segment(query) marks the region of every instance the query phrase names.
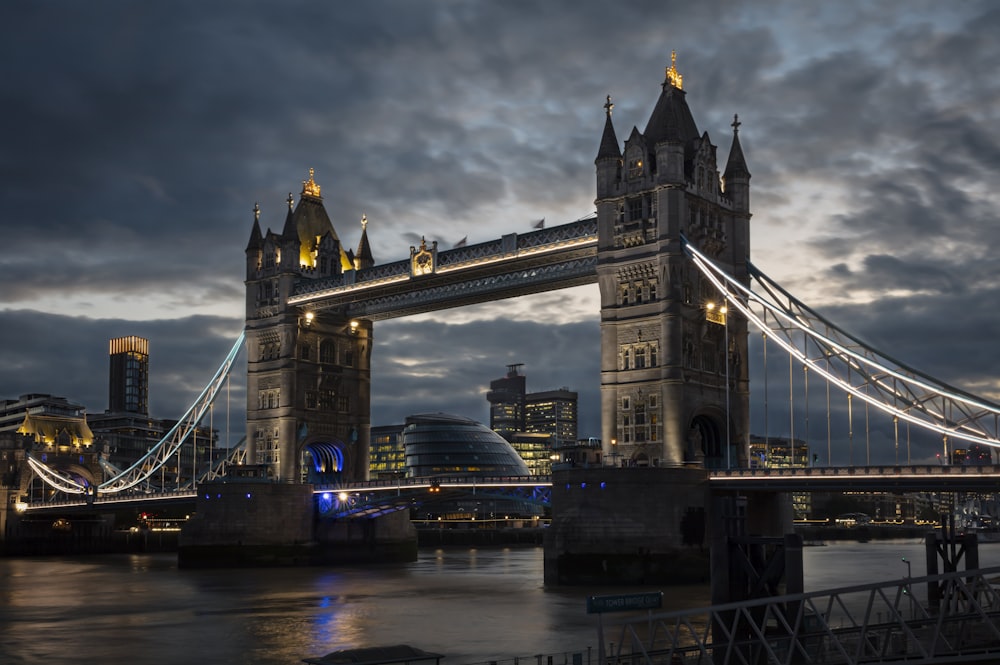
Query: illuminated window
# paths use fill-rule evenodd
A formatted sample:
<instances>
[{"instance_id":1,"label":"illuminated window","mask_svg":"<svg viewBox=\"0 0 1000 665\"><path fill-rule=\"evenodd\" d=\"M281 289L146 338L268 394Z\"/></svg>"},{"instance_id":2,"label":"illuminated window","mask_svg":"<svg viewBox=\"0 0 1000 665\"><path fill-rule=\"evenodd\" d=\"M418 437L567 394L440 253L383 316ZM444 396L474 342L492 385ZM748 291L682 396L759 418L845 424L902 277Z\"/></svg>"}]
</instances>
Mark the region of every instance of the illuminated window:
<instances>
[{"instance_id":1,"label":"illuminated window","mask_svg":"<svg viewBox=\"0 0 1000 665\"><path fill-rule=\"evenodd\" d=\"M641 154L637 151L630 151L628 159L628 178L637 178L642 176L644 166Z\"/></svg>"}]
</instances>

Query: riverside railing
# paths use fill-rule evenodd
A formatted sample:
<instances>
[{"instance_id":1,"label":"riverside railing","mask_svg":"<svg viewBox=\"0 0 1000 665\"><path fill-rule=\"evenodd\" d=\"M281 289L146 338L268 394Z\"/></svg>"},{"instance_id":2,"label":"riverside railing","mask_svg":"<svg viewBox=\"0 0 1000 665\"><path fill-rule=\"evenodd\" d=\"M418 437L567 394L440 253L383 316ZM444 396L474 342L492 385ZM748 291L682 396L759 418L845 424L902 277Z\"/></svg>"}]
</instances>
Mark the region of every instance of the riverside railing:
<instances>
[{"instance_id":1,"label":"riverside railing","mask_svg":"<svg viewBox=\"0 0 1000 665\"><path fill-rule=\"evenodd\" d=\"M778 663L875 663L906 660L907 665L1000 659L1000 594L994 585L1000 577L1000 566L799 594L767 598L697 609L655 614L604 625L603 643L610 645L604 661L611 665L673 665L684 663L713 665ZM928 604L928 588L937 591L929 596L940 599Z\"/></svg>"}]
</instances>

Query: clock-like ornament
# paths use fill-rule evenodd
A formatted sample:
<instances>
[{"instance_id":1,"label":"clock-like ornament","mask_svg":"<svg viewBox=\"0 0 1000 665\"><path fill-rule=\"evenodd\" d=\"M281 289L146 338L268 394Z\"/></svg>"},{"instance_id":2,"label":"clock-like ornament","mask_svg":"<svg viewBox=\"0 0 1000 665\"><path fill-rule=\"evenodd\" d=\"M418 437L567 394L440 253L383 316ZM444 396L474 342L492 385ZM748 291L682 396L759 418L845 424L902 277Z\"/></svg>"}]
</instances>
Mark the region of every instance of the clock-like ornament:
<instances>
[{"instance_id":1,"label":"clock-like ornament","mask_svg":"<svg viewBox=\"0 0 1000 665\"><path fill-rule=\"evenodd\" d=\"M420 248L411 247L411 275L418 276L432 274L435 268L435 263L436 241L433 243L431 248L428 248L425 239L422 237Z\"/></svg>"}]
</instances>

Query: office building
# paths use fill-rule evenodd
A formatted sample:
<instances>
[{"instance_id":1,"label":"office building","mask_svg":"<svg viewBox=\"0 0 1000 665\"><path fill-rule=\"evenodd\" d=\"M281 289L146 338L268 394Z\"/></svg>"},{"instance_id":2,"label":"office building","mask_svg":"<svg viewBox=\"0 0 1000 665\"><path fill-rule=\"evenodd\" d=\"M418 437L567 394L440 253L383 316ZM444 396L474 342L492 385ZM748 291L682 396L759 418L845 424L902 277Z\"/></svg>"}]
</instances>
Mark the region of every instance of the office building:
<instances>
[{"instance_id":1,"label":"office building","mask_svg":"<svg viewBox=\"0 0 1000 665\"><path fill-rule=\"evenodd\" d=\"M487 399L490 404L490 428L509 441L514 433L526 431L525 425L526 377L519 371L524 364L513 364L507 366L507 372L504 377L491 381Z\"/></svg>"},{"instance_id":2,"label":"office building","mask_svg":"<svg viewBox=\"0 0 1000 665\"><path fill-rule=\"evenodd\" d=\"M487 398L490 404L490 428L512 444L525 460L535 475L548 475L551 471L551 457L553 449L574 445L577 439L577 393L566 388L532 393L526 393L526 378L520 371L522 364L507 365L507 372L504 377L491 381Z\"/></svg>"},{"instance_id":3,"label":"office building","mask_svg":"<svg viewBox=\"0 0 1000 665\"><path fill-rule=\"evenodd\" d=\"M402 435L404 424L371 427L370 442L369 478L376 480L389 479L406 476L406 458Z\"/></svg>"},{"instance_id":4,"label":"office building","mask_svg":"<svg viewBox=\"0 0 1000 665\"><path fill-rule=\"evenodd\" d=\"M532 393L525 396L525 431L534 434L547 434L553 437L553 447L561 447L573 445L577 439L577 404L578 394L564 387L556 390Z\"/></svg>"},{"instance_id":5,"label":"office building","mask_svg":"<svg viewBox=\"0 0 1000 665\"><path fill-rule=\"evenodd\" d=\"M135 336L112 338L109 343L110 366L109 383L109 404L108 411L114 413L134 413L144 415L148 413L149 344L147 339Z\"/></svg>"}]
</instances>

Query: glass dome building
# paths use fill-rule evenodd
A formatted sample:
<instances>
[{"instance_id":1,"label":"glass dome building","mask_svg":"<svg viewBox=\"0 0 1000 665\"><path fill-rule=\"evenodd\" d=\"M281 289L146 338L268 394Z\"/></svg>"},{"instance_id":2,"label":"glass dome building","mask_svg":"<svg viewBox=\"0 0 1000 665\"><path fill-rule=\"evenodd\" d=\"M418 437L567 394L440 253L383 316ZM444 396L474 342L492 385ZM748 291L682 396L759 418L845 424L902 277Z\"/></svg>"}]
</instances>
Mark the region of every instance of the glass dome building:
<instances>
[{"instance_id":1,"label":"glass dome building","mask_svg":"<svg viewBox=\"0 0 1000 665\"><path fill-rule=\"evenodd\" d=\"M510 444L505 439L485 425L464 417L441 413L408 416L402 436L405 453L406 472L408 477L421 478L454 475L471 476L531 476L529 468Z\"/></svg>"}]
</instances>

